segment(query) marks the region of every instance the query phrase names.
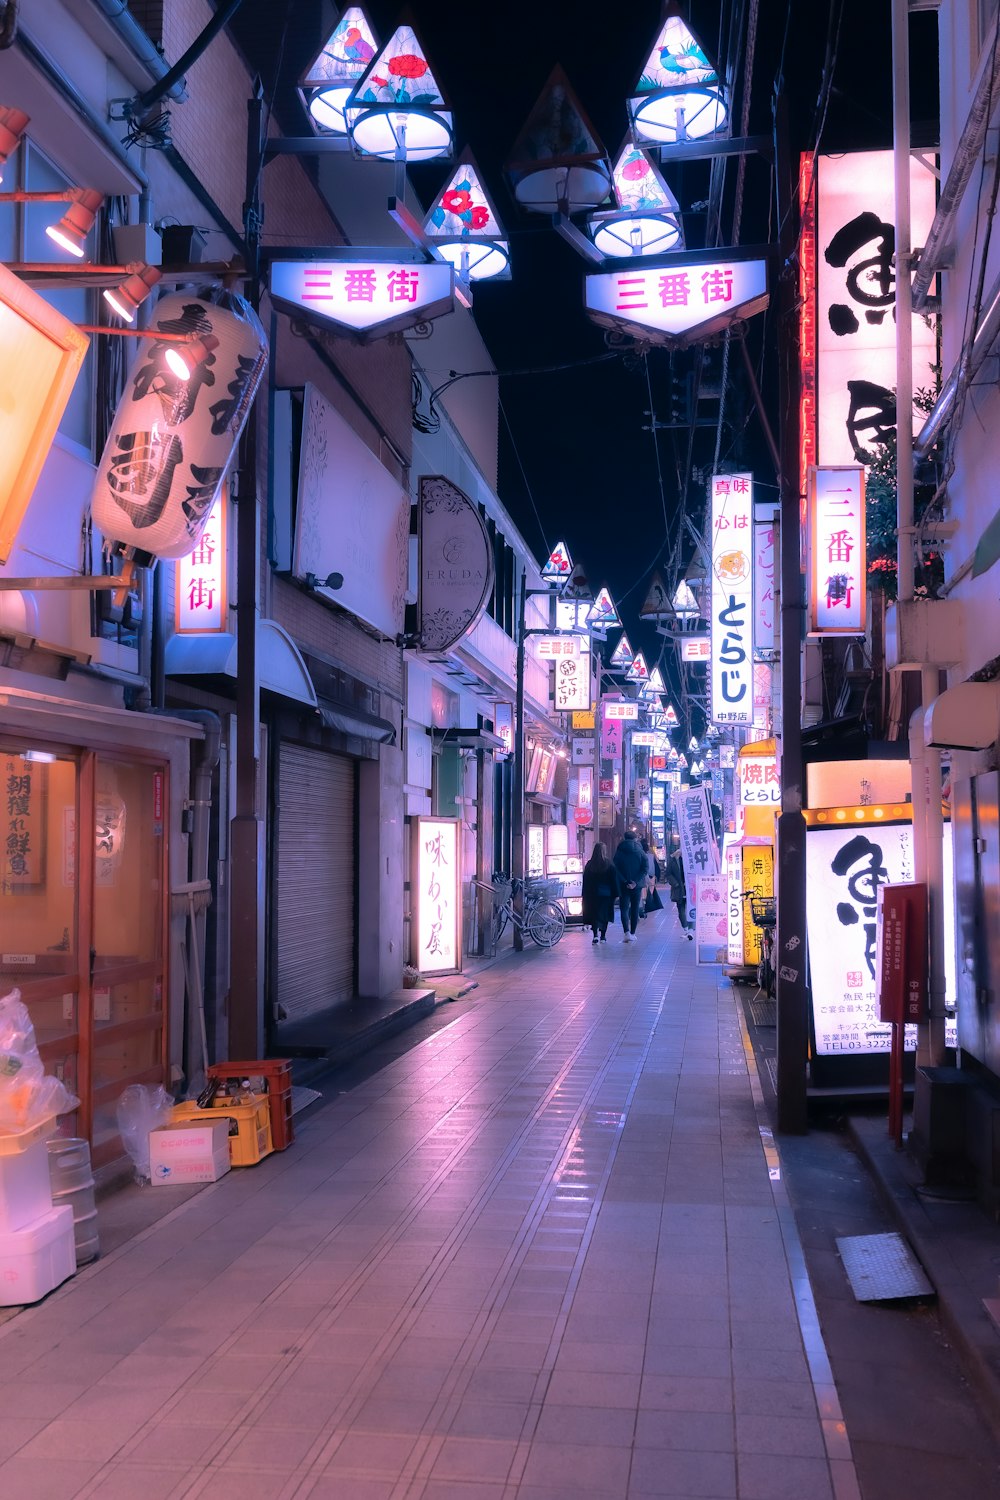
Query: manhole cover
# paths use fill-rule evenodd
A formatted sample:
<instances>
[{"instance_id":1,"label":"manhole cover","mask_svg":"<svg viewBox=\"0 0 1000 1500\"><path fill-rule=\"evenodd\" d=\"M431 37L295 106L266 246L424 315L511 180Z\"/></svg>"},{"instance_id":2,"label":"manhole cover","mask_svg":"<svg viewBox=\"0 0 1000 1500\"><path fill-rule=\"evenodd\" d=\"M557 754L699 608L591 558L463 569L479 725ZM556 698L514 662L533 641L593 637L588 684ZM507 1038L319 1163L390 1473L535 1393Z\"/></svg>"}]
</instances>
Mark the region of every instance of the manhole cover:
<instances>
[{"instance_id":1,"label":"manhole cover","mask_svg":"<svg viewBox=\"0 0 1000 1500\"><path fill-rule=\"evenodd\" d=\"M933 1288L906 1242L897 1232L838 1238L836 1244L853 1291L858 1301L888 1301L933 1295Z\"/></svg>"}]
</instances>

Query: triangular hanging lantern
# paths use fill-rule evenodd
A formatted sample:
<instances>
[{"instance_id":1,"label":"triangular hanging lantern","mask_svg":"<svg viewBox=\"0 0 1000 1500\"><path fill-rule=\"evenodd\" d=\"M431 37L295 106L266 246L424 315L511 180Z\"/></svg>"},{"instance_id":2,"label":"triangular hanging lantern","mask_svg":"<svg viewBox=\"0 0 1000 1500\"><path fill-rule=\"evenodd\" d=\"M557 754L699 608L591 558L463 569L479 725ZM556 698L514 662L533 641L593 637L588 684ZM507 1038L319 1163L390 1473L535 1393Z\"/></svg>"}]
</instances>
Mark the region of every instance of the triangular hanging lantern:
<instances>
[{"instance_id":1,"label":"triangular hanging lantern","mask_svg":"<svg viewBox=\"0 0 1000 1500\"><path fill-rule=\"evenodd\" d=\"M613 193L617 206L614 211L597 213L588 219L587 227L597 249L610 259L665 254L683 245L683 235L677 200L649 156L629 139L623 147L613 169Z\"/></svg>"},{"instance_id":2,"label":"triangular hanging lantern","mask_svg":"<svg viewBox=\"0 0 1000 1500\"><path fill-rule=\"evenodd\" d=\"M676 747L671 746L671 747L667 755L668 763L676 765L680 757Z\"/></svg>"},{"instance_id":3,"label":"triangular hanging lantern","mask_svg":"<svg viewBox=\"0 0 1000 1500\"><path fill-rule=\"evenodd\" d=\"M652 691L657 694L665 692L665 684L659 666L654 666L650 673L649 682L649 686Z\"/></svg>"},{"instance_id":4,"label":"triangular hanging lantern","mask_svg":"<svg viewBox=\"0 0 1000 1500\"><path fill-rule=\"evenodd\" d=\"M674 593L672 604L673 611L680 620L700 618L701 613L697 598L687 579L681 579Z\"/></svg>"},{"instance_id":5,"label":"triangular hanging lantern","mask_svg":"<svg viewBox=\"0 0 1000 1500\"><path fill-rule=\"evenodd\" d=\"M679 722L678 716L672 704L668 704L665 710L665 717L667 722L671 727L675 727Z\"/></svg>"},{"instance_id":6,"label":"triangular hanging lantern","mask_svg":"<svg viewBox=\"0 0 1000 1500\"><path fill-rule=\"evenodd\" d=\"M592 600L592 594L589 582L585 570L581 564L576 564L561 591L562 598L569 600Z\"/></svg>"},{"instance_id":7,"label":"triangular hanging lantern","mask_svg":"<svg viewBox=\"0 0 1000 1500\"><path fill-rule=\"evenodd\" d=\"M645 600L639 612L641 618L654 619L670 616L672 612L668 593L661 575L658 571L653 574Z\"/></svg>"},{"instance_id":8,"label":"triangular hanging lantern","mask_svg":"<svg viewBox=\"0 0 1000 1500\"><path fill-rule=\"evenodd\" d=\"M586 623L590 626L595 626L599 628L613 628L621 623L607 587L602 587L599 591L597 596L586 617Z\"/></svg>"},{"instance_id":9,"label":"triangular hanging lantern","mask_svg":"<svg viewBox=\"0 0 1000 1500\"><path fill-rule=\"evenodd\" d=\"M696 737L692 736L689 742L688 749L695 754L700 749L699 743Z\"/></svg>"},{"instance_id":10,"label":"triangular hanging lantern","mask_svg":"<svg viewBox=\"0 0 1000 1500\"><path fill-rule=\"evenodd\" d=\"M617 668L624 669L630 666L633 658L633 652L626 635L622 634L610 658L609 664L611 668Z\"/></svg>"},{"instance_id":11,"label":"triangular hanging lantern","mask_svg":"<svg viewBox=\"0 0 1000 1500\"><path fill-rule=\"evenodd\" d=\"M696 140L719 133L727 123L728 109L718 75L695 36L680 16L668 10L653 48L643 68L628 105L637 138L666 145Z\"/></svg>"},{"instance_id":12,"label":"triangular hanging lantern","mask_svg":"<svg viewBox=\"0 0 1000 1500\"><path fill-rule=\"evenodd\" d=\"M568 579L573 570L572 560L564 542L559 541L553 549L541 571L542 578L546 580L561 580Z\"/></svg>"},{"instance_id":13,"label":"triangular hanging lantern","mask_svg":"<svg viewBox=\"0 0 1000 1500\"><path fill-rule=\"evenodd\" d=\"M456 268L463 280L484 280L509 275L509 245L492 200L483 185L476 165L470 153L465 151L423 223L424 232L437 248Z\"/></svg>"},{"instance_id":14,"label":"triangular hanging lantern","mask_svg":"<svg viewBox=\"0 0 1000 1500\"><path fill-rule=\"evenodd\" d=\"M633 660L626 675L626 680L643 683L648 680L649 672L643 655L640 651Z\"/></svg>"},{"instance_id":15,"label":"triangular hanging lantern","mask_svg":"<svg viewBox=\"0 0 1000 1500\"><path fill-rule=\"evenodd\" d=\"M608 156L584 113L563 69L556 65L515 142L505 168L516 200L525 208L539 212L572 214L595 208L605 201L611 188L611 167Z\"/></svg>"},{"instance_id":16,"label":"triangular hanging lantern","mask_svg":"<svg viewBox=\"0 0 1000 1500\"><path fill-rule=\"evenodd\" d=\"M346 103L345 116L355 151L360 155L400 161L417 162L450 155L452 146L452 114L437 82L424 51L411 25L400 25L371 62Z\"/></svg>"},{"instance_id":17,"label":"triangular hanging lantern","mask_svg":"<svg viewBox=\"0 0 1000 1500\"><path fill-rule=\"evenodd\" d=\"M344 110L348 98L376 54L377 42L367 17L361 7L351 6L344 13L318 55L307 69L299 84L299 90L314 130L326 133L346 135L347 127Z\"/></svg>"}]
</instances>

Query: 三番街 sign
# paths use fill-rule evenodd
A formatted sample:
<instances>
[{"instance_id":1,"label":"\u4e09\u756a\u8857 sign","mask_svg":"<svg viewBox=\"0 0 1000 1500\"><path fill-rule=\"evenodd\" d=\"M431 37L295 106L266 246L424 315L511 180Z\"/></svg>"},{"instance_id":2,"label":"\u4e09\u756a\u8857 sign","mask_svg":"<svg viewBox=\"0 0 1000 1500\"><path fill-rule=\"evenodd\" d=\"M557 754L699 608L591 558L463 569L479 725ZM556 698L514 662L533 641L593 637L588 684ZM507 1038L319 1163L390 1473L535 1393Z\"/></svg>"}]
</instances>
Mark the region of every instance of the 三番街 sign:
<instances>
[{"instance_id":1,"label":"\u4e09\u756a\u8857 sign","mask_svg":"<svg viewBox=\"0 0 1000 1500\"><path fill-rule=\"evenodd\" d=\"M647 339L651 334L661 342L680 346L699 341L735 322L762 310L768 303L767 264L764 260L723 260L703 262L681 258L587 275L585 282L585 308L593 320L601 325L628 329Z\"/></svg>"},{"instance_id":2,"label":"\u4e09\u756a\u8857 sign","mask_svg":"<svg viewBox=\"0 0 1000 1500\"><path fill-rule=\"evenodd\" d=\"M284 311L361 336L379 336L432 319L453 309L454 270L450 264L438 262L386 261L373 256L370 260L273 260L270 272L271 300Z\"/></svg>"},{"instance_id":3,"label":"\u4e09\u756a\u8857 sign","mask_svg":"<svg viewBox=\"0 0 1000 1500\"><path fill-rule=\"evenodd\" d=\"M420 561L419 636L422 650L446 650L462 638L479 620L492 591L494 574L493 551L487 529L478 509L459 488L443 476L423 476L419 488L419 547Z\"/></svg>"}]
</instances>

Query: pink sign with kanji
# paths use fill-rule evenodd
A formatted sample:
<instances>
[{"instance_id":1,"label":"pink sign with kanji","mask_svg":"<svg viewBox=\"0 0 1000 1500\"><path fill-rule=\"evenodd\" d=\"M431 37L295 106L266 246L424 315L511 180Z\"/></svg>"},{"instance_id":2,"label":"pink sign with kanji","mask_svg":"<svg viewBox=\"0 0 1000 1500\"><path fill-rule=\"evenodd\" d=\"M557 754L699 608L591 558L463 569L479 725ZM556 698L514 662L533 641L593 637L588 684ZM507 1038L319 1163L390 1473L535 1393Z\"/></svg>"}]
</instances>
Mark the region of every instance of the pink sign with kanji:
<instances>
[{"instance_id":1,"label":"pink sign with kanji","mask_svg":"<svg viewBox=\"0 0 1000 1500\"><path fill-rule=\"evenodd\" d=\"M438 262L388 261L374 259L370 261L315 261L273 260L269 284L272 298L278 305L318 322L333 324L360 334L382 334L418 323L452 310L454 272L451 265Z\"/></svg>"},{"instance_id":2,"label":"pink sign with kanji","mask_svg":"<svg viewBox=\"0 0 1000 1500\"><path fill-rule=\"evenodd\" d=\"M197 544L189 554L175 563L176 629L177 633L208 633L225 631L227 625L226 558L226 524L227 497L224 493L214 506Z\"/></svg>"},{"instance_id":3,"label":"pink sign with kanji","mask_svg":"<svg viewBox=\"0 0 1000 1500\"><path fill-rule=\"evenodd\" d=\"M864 470L860 465L810 468L807 494L809 551L809 607L808 630L810 634L864 634L866 626L866 544Z\"/></svg>"},{"instance_id":4,"label":"pink sign with kanji","mask_svg":"<svg viewBox=\"0 0 1000 1500\"><path fill-rule=\"evenodd\" d=\"M668 341L689 339L696 333L703 335L762 309L768 301L766 261L762 260L720 260L707 263L684 263L673 260L588 275L585 286L585 307L596 322L614 325L634 325L661 335Z\"/></svg>"}]
</instances>

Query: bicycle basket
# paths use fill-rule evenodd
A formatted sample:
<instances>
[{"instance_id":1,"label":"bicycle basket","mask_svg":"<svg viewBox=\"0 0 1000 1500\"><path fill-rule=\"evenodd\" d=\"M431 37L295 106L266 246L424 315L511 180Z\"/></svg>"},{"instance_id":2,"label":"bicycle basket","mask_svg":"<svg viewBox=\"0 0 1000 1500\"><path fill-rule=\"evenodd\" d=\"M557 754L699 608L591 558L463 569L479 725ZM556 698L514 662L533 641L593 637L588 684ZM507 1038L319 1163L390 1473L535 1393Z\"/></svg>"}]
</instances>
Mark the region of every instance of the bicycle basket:
<instances>
[{"instance_id":1,"label":"bicycle basket","mask_svg":"<svg viewBox=\"0 0 1000 1500\"><path fill-rule=\"evenodd\" d=\"M495 874L492 882L493 892L493 902L495 907L501 907L509 900L512 890L512 880Z\"/></svg>"},{"instance_id":2,"label":"bicycle basket","mask_svg":"<svg viewBox=\"0 0 1000 1500\"><path fill-rule=\"evenodd\" d=\"M750 895L751 916L754 925L763 928L769 928L775 926L776 920L776 903L774 897L766 896Z\"/></svg>"}]
</instances>

